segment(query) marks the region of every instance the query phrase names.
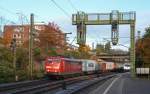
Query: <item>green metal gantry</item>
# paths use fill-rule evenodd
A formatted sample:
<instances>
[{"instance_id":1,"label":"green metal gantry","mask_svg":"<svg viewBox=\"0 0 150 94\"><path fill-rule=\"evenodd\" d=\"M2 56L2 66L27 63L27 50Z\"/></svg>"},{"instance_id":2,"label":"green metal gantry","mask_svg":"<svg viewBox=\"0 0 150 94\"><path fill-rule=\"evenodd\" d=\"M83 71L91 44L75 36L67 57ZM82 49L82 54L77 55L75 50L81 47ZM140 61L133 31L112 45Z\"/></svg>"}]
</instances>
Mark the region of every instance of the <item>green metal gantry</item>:
<instances>
[{"instance_id":1,"label":"green metal gantry","mask_svg":"<svg viewBox=\"0 0 150 94\"><path fill-rule=\"evenodd\" d=\"M116 10L115 10L110 13L91 13L77 12L77 14L73 14L72 17L72 23L73 25L77 25L77 42L81 48L86 44L86 25L110 25L112 26L111 30L112 28L111 36L112 44L115 45L118 43L119 31L119 25L123 25L128 24L130 25L130 47L131 45L130 50L130 61L132 66L131 67L132 76L135 77L135 27L136 17L136 13L132 11L133 12L120 12Z\"/></svg>"}]
</instances>

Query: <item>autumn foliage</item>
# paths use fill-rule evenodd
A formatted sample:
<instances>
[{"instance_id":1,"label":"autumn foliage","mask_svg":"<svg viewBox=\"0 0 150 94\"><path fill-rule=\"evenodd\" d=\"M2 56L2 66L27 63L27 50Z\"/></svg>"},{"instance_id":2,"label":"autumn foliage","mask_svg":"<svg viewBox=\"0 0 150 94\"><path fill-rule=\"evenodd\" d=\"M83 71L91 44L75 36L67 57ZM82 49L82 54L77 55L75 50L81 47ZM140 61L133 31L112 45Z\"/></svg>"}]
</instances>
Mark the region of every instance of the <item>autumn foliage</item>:
<instances>
[{"instance_id":1,"label":"autumn foliage","mask_svg":"<svg viewBox=\"0 0 150 94\"><path fill-rule=\"evenodd\" d=\"M43 31L39 31L38 35L34 38L38 40L36 42L35 40L35 45L41 48L41 50L47 53L50 53L54 51L55 49L56 53L63 53L63 51L65 48L66 43L65 42L65 37L63 32L55 25L50 23L50 24L47 25Z\"/></svg>"},{"instance_id":2,"label":"autumn foliage","mask_svg":"<svg viewBox=\"0 0 150 94\"><path fill-rule=\"evenodd\" d=\"M147 29L146 27L146 32L142 38L137 40L136 45L136 65L139 67L150 67L150 42L149 44L150 40L150 27L148 27Z\"/></svg>"},{"instance_id":3,"label":"autumn foliage","mask_svg":"<svg viewBox=\"0 0 150 94\"><path fill-rule=\"evenodd\" d=\"M63 53L64 49L66 48L65 35L59 28L56 24L52 23L47 24L49 25L42 25L43 29L39 30L38 31L35 27L34 37L33 35L34 39L34 49L39 48L40 48L41 54L45 55L49 55L47 54L51 55L55 54L56 55L58 53ZM25 41L23 45L24 45L24 47L28 48L29 46L29 40L27 41Z\"/></svg>"},{"instance_id":4,"label":"autumn foliage","mask_svg":"<svg viewBox=\"0 0 150 94\"><path fill-rule=\"evenodd\" d=\"M63 33L57 26L57 28L53 26L55 25L49 24L48 24L45 29L45 30L39 32L39 35L37 37L39 40L39 46L42 47L51 47L49 48L54 47L58 47L62 48L64 46L65 40L64 42L65 38Z\"/></svg>"}]
</instances>

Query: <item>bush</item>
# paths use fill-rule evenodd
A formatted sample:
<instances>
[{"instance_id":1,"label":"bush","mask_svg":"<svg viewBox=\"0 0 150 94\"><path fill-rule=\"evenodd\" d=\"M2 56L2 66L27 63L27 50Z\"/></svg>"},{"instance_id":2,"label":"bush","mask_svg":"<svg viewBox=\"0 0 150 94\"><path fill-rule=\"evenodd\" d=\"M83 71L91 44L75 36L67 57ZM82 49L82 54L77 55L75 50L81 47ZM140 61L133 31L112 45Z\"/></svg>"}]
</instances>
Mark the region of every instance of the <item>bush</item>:
<instances>
[{"instance_id":1,"label":"bush","mask_svg":"<svg viewBox=\"0 0 150 94\"><path fill-rule=\"evenodd\" d=\"M8 62L4 61L6 62L2 61L0 63L0 80L1 84L3 82L10 82L14 80L14 73L13 75L14 72L12 66L12 64Z\"/></svg>"},{"instance_id":2,"label":"bush","mask_svg":"<svg viewBox=\"0 0 150 94\"><path fill-rule=\"evenodd\" d=\"M12 82L15 81L15 78L13 64L13 53L11 52L12 51L6 48L0 48L0 83ZM27 80L29 75L28 72L29 72L27 66L28 68L29 57L27 49L19 48L17 48L16 57L16 75L18 76L18 80L20 81L23 80ZM43 77L44 71L43 73L43 69L39 68L38 67L38 71L34 71L33 73L33 77L35 78L39 78ZM37 54L39 54L38 52L40 51L38 50L37 49ZM40 67L42 66L41 64Z\"/></svg>"}]
</instances>

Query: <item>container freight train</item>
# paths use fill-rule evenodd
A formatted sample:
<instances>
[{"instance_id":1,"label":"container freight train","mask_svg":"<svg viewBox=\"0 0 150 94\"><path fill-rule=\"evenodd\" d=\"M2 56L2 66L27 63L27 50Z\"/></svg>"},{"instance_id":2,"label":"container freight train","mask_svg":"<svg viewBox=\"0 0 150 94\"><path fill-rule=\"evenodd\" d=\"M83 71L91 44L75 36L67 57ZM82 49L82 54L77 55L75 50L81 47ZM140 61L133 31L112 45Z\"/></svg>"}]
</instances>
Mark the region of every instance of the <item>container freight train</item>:
<instances>
[{"instance_id":1,"label":"container freight train","mask_svg":"<svg viewBox=\"0 0 150 94\"><path fill-rule=\"evenodd\" d=\"M47 57L45 63L45 71L46 75L52 78L56 78L56 79L69 77L82 75L89 74L98 73L110 71L114 70L116 67L114 63L113 62L109 62L97 63L96 61L92 60L75 59L66 58L58 57Z\"/></svg>"}]
</instances>

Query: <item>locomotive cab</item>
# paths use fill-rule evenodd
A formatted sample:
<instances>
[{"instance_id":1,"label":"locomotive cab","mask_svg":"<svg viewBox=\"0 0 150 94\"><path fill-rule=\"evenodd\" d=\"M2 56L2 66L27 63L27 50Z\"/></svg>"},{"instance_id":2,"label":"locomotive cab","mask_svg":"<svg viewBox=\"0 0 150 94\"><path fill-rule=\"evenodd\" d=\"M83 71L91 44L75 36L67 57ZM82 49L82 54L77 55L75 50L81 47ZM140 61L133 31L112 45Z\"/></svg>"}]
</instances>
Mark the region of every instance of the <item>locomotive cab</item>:
<instances>
[{"instance_id":1,"label":"locomotive cab","mask_svg":"<svg viewBox=\"0 0 150 94\"><path fill-rule=\"evenodd\" d=\"M46 61L45 67L47 75L48 74L50 73L50 75L55 75L59 74L60 70L60 66L61 62L60 64L61 60L60 59L54 58L48 58Z\"/></svg>"}]
</instances>

